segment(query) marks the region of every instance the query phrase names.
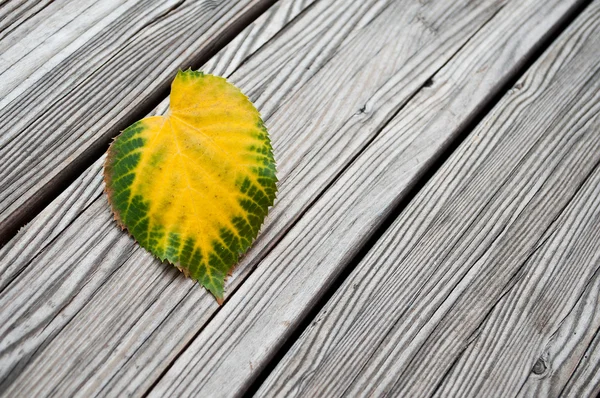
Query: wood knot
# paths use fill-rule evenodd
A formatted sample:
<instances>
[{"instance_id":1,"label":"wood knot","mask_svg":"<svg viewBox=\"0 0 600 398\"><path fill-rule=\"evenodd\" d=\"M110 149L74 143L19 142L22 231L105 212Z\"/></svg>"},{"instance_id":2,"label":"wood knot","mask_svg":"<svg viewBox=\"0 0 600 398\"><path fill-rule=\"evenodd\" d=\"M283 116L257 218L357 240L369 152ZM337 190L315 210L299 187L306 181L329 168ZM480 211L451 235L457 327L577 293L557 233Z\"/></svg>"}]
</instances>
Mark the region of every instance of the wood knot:
<instances>
[{"instance_id":1,"label":"wood knot","mask_svg":"<svg viewBox=\"0 0 600 398\"><path fill-rule=\"evenodd\" d=\"M536 375L543 375L547 370L547 366L545 362L542 358L539 358L534 365L532 369L532 373Z\"/></svg>"},{"instance_id":2,"label":"wood knot","mask_svg":"<svg viewBox=\"0 0 600 398\"><path fill-rule=\"evenodd\" d=\"M362 118L367 116L369 112L369 109L367 109L367 104L365 104L353 115L359 117L361 117Z\"/></svg>"}]
</instances>

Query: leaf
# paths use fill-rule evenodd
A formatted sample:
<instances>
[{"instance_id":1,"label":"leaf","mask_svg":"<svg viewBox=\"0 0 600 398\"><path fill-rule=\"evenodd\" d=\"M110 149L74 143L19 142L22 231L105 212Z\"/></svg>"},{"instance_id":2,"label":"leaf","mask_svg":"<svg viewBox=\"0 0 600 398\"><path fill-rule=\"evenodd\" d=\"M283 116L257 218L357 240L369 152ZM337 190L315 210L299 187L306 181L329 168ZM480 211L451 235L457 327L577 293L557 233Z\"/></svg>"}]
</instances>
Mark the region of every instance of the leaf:
<instances>
[{"instance_id":1,"label":"leaf","mask_svg":"<svg viewBox=\"0 0 600 398\"><path fill-rule=\"evenodd\" d=\"M145 248L161 260L166 260L208 289L221 304L223 297L225 279L256 237L276 194L276 170L269 137L259 113L247 97L237 88L223 78L194 71L179 71L172 84L169 111L166 115L149 117L135 123L123 131L110 146L104 168L104 176L109 202L119 225L124 228Z\"/></svg>"}]
</instances>

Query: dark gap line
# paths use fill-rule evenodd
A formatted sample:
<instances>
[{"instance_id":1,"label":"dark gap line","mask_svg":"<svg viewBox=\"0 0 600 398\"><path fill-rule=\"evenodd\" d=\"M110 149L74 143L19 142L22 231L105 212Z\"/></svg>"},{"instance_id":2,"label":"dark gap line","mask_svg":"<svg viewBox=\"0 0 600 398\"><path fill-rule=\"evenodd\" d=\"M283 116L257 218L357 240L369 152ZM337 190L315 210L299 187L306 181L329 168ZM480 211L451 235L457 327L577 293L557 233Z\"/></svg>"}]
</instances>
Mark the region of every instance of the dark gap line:
<instances>
[{"instance_id":1,"label":"dark gap line","mask_svg":"<svg viewBox=\"0 0 600 398\"><path fill-rule=\"evenodd\" d=\"M237 72L241 68L252 58L259 52L264 48L268 46L276 40L300 21L311 10L319 3L324 0L315 0L315 1L303 9L293 18L290 21L287 16L288 21L285 25L270 38L264 43L254 51L248 54L239 64L229 75L230 76Z\"/></svg>"},{"instance_id":2,"label":"dark gap line","mask_svg":"<svg viewBox=\"0 0 600 398\"><path fill-rule=\"evenodd\" d=\"M106 390L111 384L114 379L118 376L120 371L127 368L127 367L134 359L137 354L146 343L147 341L151 339L154 332L160 329L171 316L183 301L187 299L190 295L193 289L190 289L177 303L177 305L172 308L161 322L154 328L152 333L147 336L144 340L134 351L131 355L119 368L106 382L104 386L100 391L98 395L103 396L107 396ZM147 307L144 313L140 318L144 316L148 311L158 300L158 297L151 305ZM144 392L143 397L146 397L150 391L156 383L156 380L148 390ZM169 288L171 284L175 282L174 278L165 288L161 293L165 290ZM195 284L192 288L198 288ZM133 329L134 326L129 329L129 330Z\"/></svg>"},{"instance_id":3,"label":"dark gap line","mask_svg":"<svg viewBox=\"0 0 600 398\"><path fill-rule=\"evenodd\" d=\"M80 210L74 218L66 224L64 228L59 232L42 247L38 250L36 254L17 272L6 282L5 286L0 286L0 294L2 294L25 270L29 268L30 265L61 237L63 232L73 225L77 221L81 215L89 209L102 195L98 193L90 203Z\"/></svg>"},{"instance_id":4,"label":"dark gap line","mask_svg":"<svg viewBox=\"0 0 600 398\"><path fill-rule=\"evenodd\" d=\"M553 220L547 227L539 239L535 244L532 250L521 263L519 267L514 271L512 276L503 288L501 293L487 312L474 331L469 337L466 345L457 355L450 367L446 370L430 396L435 396L469 347L476 339L498 306L507 295L514 289L521 278L523 277L526 266L536 254L554 235L555 231L545 235L554 227L556 227L556 223L565 212L581 190L594 173L600 166L600 160L591 169L586 176L580 183L570 198L556 215ZM566 316L561 321L559 325L577 308L577 306L600 269L597 267L593 274L581 291L574 305ZM524 379L523 383L519 389L520 392L528 379Z\"/></svg>"},{"instance_id":5,"label":"dark gap line","mask_svg":"<svg viewBox=\"0 0 600 398\"><path fill-rule=\"evenodd\" d=\"M25 14L36 6L35 4L24 9L18 10L18 6L9 11L19 10L18 14L13 16L13 20L7 25L2 29L0 29L0 40L4 39L4 38L12 33L20 27L23 23L27 22L29 18L33 18L34 17L41 12L51 4L54 1L52 0L44 4L37 10L26 19L21 19ZM8 0L0 4L0 7L4 7L10 2Z\"/></svg>"},{"instance_id":6,"label":"dark gap line","mask_svg":"<svg viewBox=\"0 0 600 398\"><path fill-rule=\"evenodd\" d=\"M517 284L525 275L526 267L539 250L543 248L546 244L554 235L556 231L558 221L565 212L581 190L592 176L595 171L600 167L600 161L597 161L587 174L585 178L581 181L569 199L557 213L536 242L534 244L531 251L513 272L509 280L507 281L498 297L487 311L484 317L479 323L476 329L469 338L469 343L458 353L451 366L444 373L431 396L435 396L438 391L452 372L452 368L457 364L465 353L468 347L472 342L476 338L472 336L483 329L495 310L505 297L515 288ZM575 308L580 299L587 289L589 282L582 291L574 307ZM505 228L496 236L498 237L502 235ZM566 155L561 158L561 160L565 158ZM478 262L482 256L474 263ZM523 209L519 214L523 213Z\"/></svg>"},{"instance_id":7,"label":"dark gap line","mask_svg":"<svg viewBox=\"0 0 600 398\"><path fill-rule=\"evenodd\" d=\"M106 152L111 141L123 130L135 122L143 118L161 103L169 94L171 81L168 81L157 87L150 96L143 101L139 106L122 119L114 128L110 130L100 139L92 143L88 149L63 169L40 189L37 194L14 211L4 220L0 224L0 249L18 233L19 229L31 221L45 208L64 191L90 166ZM204 50L190 61L191 69L198 69L213 57L247 27L272 6L278 0L262 0L242 15L210 42L206 46Z\"/></svg>"},{"instance_id":8,"label":"dark gap line","mask_svg":"<svg viewBox=\"0 0 600 398\"><path fill-rule=\"evenodd\" d=\"M514 66L514 71L504 81L499 83L495 92L485 99L467 120L458 128L458 132L441 150L439 155L431 161L429 166L418 175L413 183L407 187L406 194L398 203L360 248L350 263L338 275L302 321L248 388L244 395L249 397L254 395L304 332L310 325L329 301L367 254L375 245L408 205L425 185L437 172L453 153L468 136L483 120L506 94L578 16L591 4L592 0L584 0L571 8L539 41L524 58L521 62ZM426 88L429 83L429 79L422 85Z\"/></svg>"},{"instance_id":9,"label":"dark gap line","mask_svg":"<svg viewBox=\"0 0 600 398\"><path fill-rule=\"evenodd\" d=\"M597 329L586 348L583 352L581 357L577 365L572 371L567 380L562 387L558 395L556 395L560 397L564 396L565 391L575 376L578 371L585 365L585 357L589 352L589 351L594 349L593 344L594 346L596 340L600 334L600 328ZM522 386L521 389L522 391Z\"/></svg>"},{"instance_id":10,"label":"dark gap line","mask_svg":"<svg viewBox=\"0 0 600 398\"><path fill-rule=\"evenodd\" d=\"M3 377L0 381L0 391L12 384L18 376L18 373L27 367L38 353L42 351L69 325L71 320L75 318L80 312L84 311L87 306L87 302L83 307L77 309L69 321L57 329L48 336L29 354L19 360ZM71 295L65 303L61 304L61 309L53 315L49 321L42 329L39 333L42 334L50 325L77 296L90 282L89 278L81 285L75 294ZM130 251L121 255L124 259L121 265L110 272L107 280L113 277L113 276L127 260L132 256L133 252ZM102 288L103 284L96 287L92 293L89 301L92 301L93 299ZM58 281L53 284L61 283ZM96 271L95 269L92 274Z\"/></svg>"}]
</instances>

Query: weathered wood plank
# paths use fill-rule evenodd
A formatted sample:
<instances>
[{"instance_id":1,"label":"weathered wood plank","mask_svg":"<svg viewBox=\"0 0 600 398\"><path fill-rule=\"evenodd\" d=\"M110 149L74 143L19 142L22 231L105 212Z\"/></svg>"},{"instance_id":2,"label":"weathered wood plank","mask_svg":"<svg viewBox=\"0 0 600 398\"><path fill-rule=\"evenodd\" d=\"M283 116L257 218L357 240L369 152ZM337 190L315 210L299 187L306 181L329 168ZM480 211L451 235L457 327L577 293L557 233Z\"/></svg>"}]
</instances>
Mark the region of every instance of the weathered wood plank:
<instances>
[{"instance_id":1,"label":"weathered wood plank","mask_svg":"<svg viewBox=\"0 0 600 398\"><path fill-rule=\"evenodd\" d=\"M287 49L293 55L283 62L278 56L274 60L271 52L263 51L255 62L248 61L239 73L243 78L255 69L261 69L260 64L270 68L264 75L258 75L252 80L246 79L243 87L250 90L263 91L273 91L271 84L279 85L281 81L274 81L274 77L284 65L299 71L288 78L294 81L306 81L315 73L302 67L307 60L319 70L322 62L315 58L327 59L327 47L331 55L337 48L332 43L343 44L342 38L355 28L360 29L362 25L357 24L363 17L365 8L380 9L385 2L376 0L371 2L363 3L358 7L340 8L337 2L323 3L313 10L310 16L303 19L303 23L297 23L291 28L286 28L286 36L274 43L280 47L291 42L298 32L304 29L310 30L332 20L339 22L335 24L331 24L327 34L314 35L312 42L305 40L298 41ZM11 280L33 257L24 256L18 249L9 249L23 239L20 237L10 242L6 250L0 251L10 261L3 261L0 265L1 281ZM286 1L284 6L276 6L263 18L249 29L257 31L256 26L268 26L273 33L273 27L285 25L298 9L298 1ZM224 59L241 48L253 46L257 40L254 34L244 34L243 42L239 44L237 38L204 67L205 71L224 75L225 70L218 69ZM309 204L305 201L294 200L294 213L300 213ZM299 189L291 186L286 194L279 192L279 198L290 196L297 198ZM101 162L97 162L85 175L100 175ZM264 101L262 95L258 94L252 99L264 105L269 101L276 103L268 95ZM156 108L156 112L165 112L168 105L168 98ZM90 204L85 201L78 204L78 208L86 208ZM79 195L76 190L69 194L64 199ZM302 149L302 153L309 151L312 147L307 145ZM316 188L309 192L316 196L320 189ZM25 230L35 228L36 222L28 226ZM7 272L7 265L18 271ZM291 206L287 206L286 213L291 215ZM224 67L231 69L233 64L225 63ZM293 93L300 87L293 87L288 92ZM284 120L289 114L284 114L279 120ZM279 172L279 176L282 181L286 177ZM236 81L237 75L233 75L230 80ZM55 210L45 211L50 216ZM42 243L38 238L37 245L43 247ZM411 95L412 91L406 91L405 96ZM5 286L5 282L1 282L0 289ZM296 146L294 155L298 155L298 150ZM56 231L52 231L51 237L55 236ZM312 3L301 2L307 6ZM275 208L270 214L277 213ZM36 234L42 230L36 228ZM65 220L65 215L58 211ZM309 113L305 118L311 118ZM283 84L289 85L286 80ZM285 224L280 230L285 229ZM20 262L20 267L15 265ZM263 236L267 234L263 230Z\"/></svg>"},{"instance_id":2,"label":"weathered wood plank","mask_svg":"<svg viewBox=\"0 0 600 398\"><path fill-rule=\"evenodd\" d=\"M89 168L31 223L22 229L17 236L0 249L0 258L5 259L0 264L0 291L38 254L87 208L94 200L98 200L103 189L101 168L104 160L104 156ZM205 72L226 76L237 69L249 56L281 30L301 12L313 4L314 0L285 0L275 4L202 67ZM341 19L339 14L321 13L330 20L339 18L342 24L352 25L352 18L346 12ZM168 98L167 98L149 115L165 113L168 107ZM363 4L374 9L381 8L383 1ZM260 89L266 82L252 81L251 86ZM305 80L311 77L311 73L298 73L294 78L302 75ZM323 36L322 41L328 40L329 45L335 41ZM303 53L296 48L291 52L297 52L299 57ZM318 19L316 23L328 22ZM309 47L305 42L302 47ZM315 52L320 47L315 45ZM281 62L276 60L271 65ZM279 69L273 68L276 74ZM355 8L349 12L356 12ZM270 81L266 76L265 81Z\"/></svg>"},{"instance_id":3,"label":"weathered wood plank","mask_svg":"<svg viewBox=\"0 0 600 398\"><path fill-rule=\"evenodd\" d=\"M592 55L600 50L600 2L596 1L587 9L503 99L423 188L332 298L262 386L258 396L384 395L421 396L437 393L441 396L480 395L487 396L510 396L518 393L553 333L597 273L599 265L600 185L600 65ZM196 364L184 353L181 362L187 366ZM393 156L383 145L381 156ZM236 329L237 324L229 321L225 327ZM594 373L587 368L583 379ZM598 363L585 365L597 369ZM250 326L243 333L253 333Z\"/></svg>"},{"instance_id":4,"label":"weathered wood plank","mask_svg":"<svg viewBox=\"0 0 600 398\"><path fill-rule=\"evenodd\" d=\"M593 312L573 310L579 303L582 293L596 295L600 282L600 170L597 166L593 173L557 220L549 228L539 247L523 265L514 285L509 287L510 291L497 302L460 358L456 361L436 392L436 396L467 396L476 393L491 397L500 392L505 396L514 396L525 393L525 396L558 397L569 378L564 379L565 373L571 374L582 360L581 367L589 366L600 370L600 362L591 362L594 358L585 358L581 355L600 326L600 317ZM548 389L528 392L523 391L525 380L541 388L540 381L554 372L558 373L552 385L544 383ZM566 326L565 322L570 323L571 341L565 341L565 336L555 335L558 329ZM562 351L558 357L559 362L554 361L555 349ZM566 396L591 396L592 394L568 394ZM563 346L557 346L554 340L559 337ZM598 305L597 296L590 304L594 307ZM575 326L569 321L576 321Z\"/></svg>"},{"instance_id":5,"label":"weathered wood plank","mask_svg":"<svg viewBox=\"0 0 600 398\"><path fill-rule=\"evenodd\" d=\"M110 0L99 2L90 0L72 1L59 0L51 2L42 2L36 1L31 4L22 3L21 7L28 6L27 12L20 13L7 10L8 16L0 16L0 20L7 23L13 19L18 18L15 29L8 29L0 33L0 107L3 107L45 76L49 71L67 58L110 24L140 1ZM172 5L166 2L161 2L154 15L166 12Z\"/></svg>"},{"instance_id":6,"label":"weathered wood plank","mask_svg":"<svg viewBox=\"0 0 600 398\"><path fill-rule=\"evenodd\" d=\"M36 217L35 221L20 230L16 237L8 242L4 247L0 248L0 257L4 260L0 261L0 292L4 290L19 273L38 255L80 216L82 212L98 199L103 189L103 184L101 171L102 163L99 161L87 170L41 213Z\"/></svg>"},{"instance_id":7,"label":"weathered wood plank","mask_svg":"<svg viewBox=\"0 0 600 398\"><path fill-rule=\"evenodd\" d=\"M31 349L22 359L20 380L11 379L13 391L26 391L18 380L29 382L30 393L39 387L63 393L80 385L86 393L114 394L121 391L142 393L175 354L190 341L216 309L214 301L201 290L181 278L172 269L162 267L132 244L122 244L122 235L114 230L104 231L104 223L111 218L104 204L95 202L28 265L20 276L7 287L8 291L31 288L27 282L34 282L39 296L54 304L36 311L36 299L17 301L12 308L27 306L37 317L19 331L29 330L27 343L20 341L14 345ZM398 69L387 71L391 77L379 77L388 84L373 82L372 93L364 92L365 98L376 98L369 102L360 97L355 104L342 103L338 109L309 113L305 117L322 114L333 115L341 109L349 115L319 131L303 130L284 144L278 144L288 131L271 127L281 159L300 159L296 167L283 175L282 187L289 196L287 207L275 208L268 225L279 225L262 236L276 236L257 242L255 254L278 240L343 167L379 130L391 115L442 65L451 57L470 35L456 25L457 35L453 31L431 32L441 26L424 23L429 19L452 24L430 11L417 15L419 11L432 5L406 7L406 21L417 20L407 33L422 40L403 55L411 62L395 61ZM480 54L449 65L441 72L456 70L466 73L454 90L439 92L443 100L462 93L462 101L448 107L455 116L438 110L449 104L444 100L436 110L443 133L433 130L418 143L412 135L406 136L409 162L403 185L386 198L391 201L423 170L422 159L430 161L457 131L459 125L470 118L483 99L489 97L528 55L546 31L531 30L542 21L548 30L572 6L572 2L548 3L528 16L535 15L520 27L513 26L514 36L509 44L505 32L494 35L487 27L462 50ZM358 136L362 141L340 155L334 168L312 169L324 156L310 157L320 143L315 137L305 144L306 134L320 134L328 139L341 139L351 128L365 128L363 124L347 127L356 115L371 122L369 136ZM325 56L309 43L301 42L289 52L308 51L315 55L315 71L291 67L301 74L304 83L321 78L310 89L322 91L333 72L319 72L331 61L337 74L344 62L356 62L357 56L328 61L339 50L336 46ZM366 207L373 210L354 227L355 220L350 220L336 237L341 244L349 238L343 231L351 231L355 243L362 241L381 219L386 209L372 205L372 196L364 199ZM304 89L285 101L286 114L275 104L271 123L278 123L304 113L294 98L311 98L309 89ZM235 287L261 257L249 254L228 286ZM465 20L460 14L451 16L467 25L472 24L471 36L476 29L475 21L484 22L501 4L495 4L492 8ZM328 9L315 8L326 2L318 2L312 12L292 25L294 29L308 26ZM348 42L369 28L368 19L362 19L355 34L343 33L332 37L344 37ZM57 275L54 286L37 274L51 263L62 262L45 275ZM97 234L95 227L102 238L96 251L81 248L81 244ZM299 33L290 28L272 43L290 43ZM59 359L66 351L78 366L67 366ZM69 261L77 263L80 276L70 276ZM322 33L314 39L327 46L331 39ZM355 10L332 7L346 15L356 15ZM308 183L314 175L320 175L323 185ZM268 55L262 61L265 65L280 60ZM274 102L271 95L259 100L266 106ZM267 84L260 94L272 92L282 95ZM482 52L482 48L494 50L496 59ZM252 63L250 58L239 71L239 76L247 76L243 68ZM62 280L66 281L59 294L55 293ZM301 54L293 58L294 62L305 61ZM263 58L268 46L256 55ZM374 44L363 38L358 44ZM383 96L391 86L395 91ZM458 41L444 42L449 36ZM344 147L347 141L338 141L339 146ZM340 95L332 90L331 99ZM349 135L348 140L357 140L357 136ZM395 48L383 49L395 54ZM422 47L423 54L413 52ZM402 37L392 33L389 38ZM284 75L275 71L272 76ZM362 228L368 224L366 234ZM264 79L256 79L264 85Z\"/></svg>"},{"instance_id":8,"label":"weathered wood plank","mask_svg":"<svg viewBox=\"0 0 600 398\"><path fill-rule=\"evenodd\" d=\"M598 341L598 330L600 326L600 273L596 272L590 280L585 291L569 314L561 321L560 325L549 340L540 357L532 367L531 372L519 393L518 397L554 397L565 391L565 386L569 384L576 385L576 389L587 389L588 393L580 392L576 394L571 393L562 395L569 396L592 396L590 390L598 389L600 374L597 367L600 362L597 351Z\"/></svg>"},{"instance_id":9,"label":"weathered wood plank","mask_svg":"<svg viewBox=\"0 0 600 398\"><path fill-rule=\"evenodd\" d=\"M97 241L85 233L79 234L79 229L88 232L93 228L101 229L107 227L96 224L95 219L98 215L97 209L88 209L92 205L103 200L99 198L103 190L101 169L104 157L101 158L80 177L31 223L21 230L18 235L0 250L0 255L3 259L0 275L0 290L4 289L30 262L46 249L49 244L60 245L65 241L54 241L67 229L67 233L74 231L67 240L76 243L72 246L82 250L80 257L89 257L96 260L94 249L86 250L82 245L87 243L88 238ZM241 60L231 60L231 54L248 54L266 42L294 18L301 11L311 5L311 1L295 1L288 0L277 3L214 57L202 68L208 72L225 75L225 69L239 67ZM120 247L111 247L110 242L120 235L112 228L108 228L112 236L104 238L112 250L119 251ZM70 226L87 208L87 216L81 225ZM157 112L164 113L168 100L158 107ZM105 206L101 205L103 215L109 214ZM76 252L72 251L64 257L76 256ZM80 377L88 374L79 369ZM131 241L123 252L131 249ZM229 59L226 65L219 61ZM138 377L142 375L133 374L129 377ZM115 361L123 361L123 358L116 358ZM144 387L144 381L139 383ZM102 386L93 385L97 388ZM102 257L104 252L100 251ZM108 377L104 382L108 382Z\"/></svg>"},{"instance_id":10,"label":"weathered wood plank","mask_svg":"<svg viewBox=\"0 0 600 398\"><path fill-rule=\"evenodd\" d=\"M152 391L151 396L172 395L183 396L196 395L227 396L244 392L309 311L311 307L336 276L351 260L365 240L377 227L423 171L425 167L474 115L481 106L516 69L539 43L542 35L552 30L558 20L565 16L573 3L511 2L501 10L435 75L432 86L419 91L394 120L305 214L276 247L267 255L254 272L201 332ZM328 382L332 392L341 391Z\"/></svg>"},{"instance_id":11,"label":"weathered wood plank","mask_svg":"<svg viewBox=\"0 0 600 398\"><path fill-rule=\"evenodd\" d=\"M241 29L268 7L275 0L207 1L185 2L181 0L150 1L143 0L136 2L48 71L27 88L13 95L9 93L0 104L0 157L4 161L0 177L0 240L4 240L36 209L65 181L83 171L83 166L107 146L109 140L136 118L167 92L171 80L178 68L186 68L208 58L213 51L234 37L237 30Z\"/></svg>"},{"instance_id":12,"label":"weathered wood plank","mask_svg":"<svg viewBox=\"0 0 600 398\"><path fill-rule=\"evenodd\" d=\"M584 354L583 359L578 365L565 387L561 392L561 396L570 397L598 396L600 393L600 374L598 365L600 362L600 334L597 330L594 338Z\"/></svg>"},{"instance_id":13,"label":"weathered wood plank","mask_svg":"<svg viewBox=\"0 0 600 398\"><path fill-rule=\"evenodd\" d=\"M0 40L4 40L8 35L33 19L33 17L50 4L53 2L50 0L45 0L41 1L37 0L31 0L15 1L5 0L0 5Z\"/></svg>"}]
</instances>

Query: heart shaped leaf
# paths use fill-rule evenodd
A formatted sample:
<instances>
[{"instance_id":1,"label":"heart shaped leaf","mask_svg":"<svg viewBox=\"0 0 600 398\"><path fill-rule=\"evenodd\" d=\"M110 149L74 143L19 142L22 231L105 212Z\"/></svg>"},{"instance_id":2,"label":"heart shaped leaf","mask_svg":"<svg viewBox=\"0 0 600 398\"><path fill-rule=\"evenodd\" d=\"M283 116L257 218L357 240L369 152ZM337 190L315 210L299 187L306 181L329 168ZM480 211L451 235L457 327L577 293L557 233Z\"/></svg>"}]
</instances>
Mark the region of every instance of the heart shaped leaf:
<instances>
[{"instance_id":1,"label":"heart shaped leaf","mask_svg":"<svg viewBox=\"0 0 600 398\"><path fill-rule=\"evenodd\" d=\"M110 146L104 168L106 191L117 222L124 228L144 247L160 259L169 261L190 277L204 286L222 303L225 279L256 237L269 208L273 203L276 192L275 164L267 131L257 110L242 92L223 78L194 71L188 70L178 73L172 84L170 100L170 111L164 116L148 117L130 126L119 135Z\"/></svg>"}]
</instances>

